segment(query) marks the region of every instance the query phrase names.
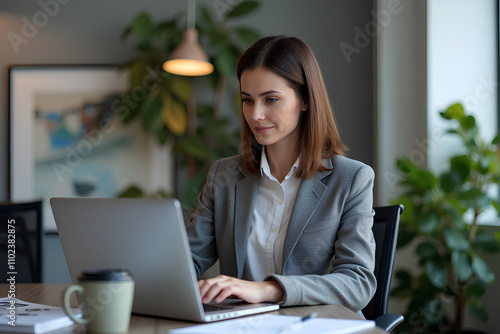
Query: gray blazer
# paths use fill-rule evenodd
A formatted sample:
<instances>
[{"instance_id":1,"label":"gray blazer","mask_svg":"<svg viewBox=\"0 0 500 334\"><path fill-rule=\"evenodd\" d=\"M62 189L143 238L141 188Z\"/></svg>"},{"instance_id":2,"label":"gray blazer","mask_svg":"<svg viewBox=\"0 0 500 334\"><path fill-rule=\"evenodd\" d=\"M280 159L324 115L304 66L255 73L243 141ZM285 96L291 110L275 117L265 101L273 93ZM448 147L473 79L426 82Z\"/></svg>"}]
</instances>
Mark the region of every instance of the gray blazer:
<instances>
[{"instance_id":1,"label":"gray blazer","mask_svg":"<svg viewBox=\"0 0 500 334\"><path fill-rule=\"evenodd\" d=\"M339 156L322 161L325 166L334 168L330 171L319 172L312 178L302 180L296 197L284 243L282 275L269 275L266 280L278 280L285 292L282 306L325 304L341 304L358 313L371 300L376 288L376 279L373 273L374 267L375 245L371 228L373 223L373 188L374 174L372 169L363 163ZM221 274L246 279L244 271L248 239L261 175L249 172L243 167L242 155L217 160L209 171L206 183L198 199L198 206L186 228L198 278L219 259Z\"/></svg>"}]
</instances>

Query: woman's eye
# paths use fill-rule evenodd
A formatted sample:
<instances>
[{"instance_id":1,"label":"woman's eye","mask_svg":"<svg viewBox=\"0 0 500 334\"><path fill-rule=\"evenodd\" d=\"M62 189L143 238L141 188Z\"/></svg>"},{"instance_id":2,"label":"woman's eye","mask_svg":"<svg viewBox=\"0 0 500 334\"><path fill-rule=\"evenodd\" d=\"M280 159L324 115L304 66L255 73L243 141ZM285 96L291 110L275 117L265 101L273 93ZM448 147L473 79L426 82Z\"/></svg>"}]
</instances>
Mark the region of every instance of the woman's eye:
<instances>
[{"instance_id":1,"label":"woman's eye","mask_svg":"<svg viewBox=\"0 0 500 334\"><path fill-rule=\"evenodd\" d=\"M248 98L242 98L242 103L249 104L253 103L253 100Z\"/></svg>"},{"instance_id":2,"label":"woman's eye","mask_svg":"<svg viewBox=\"0 0 500 334\"><path fill-rule=\"evenodd\" d=\"M269 97L271 98L267 98L266 101L269 103L274 103L279 100L276 98Z\"/></svg>"}]
</instances>

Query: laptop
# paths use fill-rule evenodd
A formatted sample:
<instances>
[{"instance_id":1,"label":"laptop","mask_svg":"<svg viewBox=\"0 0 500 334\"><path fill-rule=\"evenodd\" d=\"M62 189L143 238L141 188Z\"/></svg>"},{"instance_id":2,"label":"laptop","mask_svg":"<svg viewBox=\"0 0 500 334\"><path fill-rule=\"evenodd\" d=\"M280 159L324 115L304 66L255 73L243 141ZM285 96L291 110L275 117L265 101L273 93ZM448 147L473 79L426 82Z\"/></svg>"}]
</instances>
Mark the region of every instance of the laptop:
<instances>
[{"instance_id":1,"label":"laptop","mask_svg":"<svg viewBox=\"0 0 500 334\"><path fill-rule=\"evenodd\" d=\"M79 274L84 270L101 268L124 268L129 270L135 279L135 290L132 312L137 314L170 318L199 322L208 322L277 310L279 305L263 303L259 304L251 304L238 300L231 300L224 303L204 305L201 301L195 272L180 204L176 199L160 200L156 199L66 198L52 198L50 202L72 282L77 285Z\"/></svg>"}]
</instances>

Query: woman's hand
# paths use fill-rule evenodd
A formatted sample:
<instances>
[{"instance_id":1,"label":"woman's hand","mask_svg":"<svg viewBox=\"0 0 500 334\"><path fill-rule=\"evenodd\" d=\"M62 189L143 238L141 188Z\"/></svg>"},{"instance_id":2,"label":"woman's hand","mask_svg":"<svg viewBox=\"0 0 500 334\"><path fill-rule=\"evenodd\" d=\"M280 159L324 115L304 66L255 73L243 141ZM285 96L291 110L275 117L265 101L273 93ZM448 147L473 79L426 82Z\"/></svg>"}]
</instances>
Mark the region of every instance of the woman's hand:
<instances>
[{"instance_id":1,"label":"woman's hand","mask_svg":"<svg viewBox=\"0 0 500 334\"><path fill-rule=\"evenodd\" d=\"M283 299L284 292L280 284L275 281L264 281L260 282L248 281L222 275L217 276L217 277L205 280L198 281L198 285L200 292L202 302L206 304L211 302L214 297L217 304L229 297L238 298L250 303L271 302L277 302Z\"/></svg>"}]
</instances>

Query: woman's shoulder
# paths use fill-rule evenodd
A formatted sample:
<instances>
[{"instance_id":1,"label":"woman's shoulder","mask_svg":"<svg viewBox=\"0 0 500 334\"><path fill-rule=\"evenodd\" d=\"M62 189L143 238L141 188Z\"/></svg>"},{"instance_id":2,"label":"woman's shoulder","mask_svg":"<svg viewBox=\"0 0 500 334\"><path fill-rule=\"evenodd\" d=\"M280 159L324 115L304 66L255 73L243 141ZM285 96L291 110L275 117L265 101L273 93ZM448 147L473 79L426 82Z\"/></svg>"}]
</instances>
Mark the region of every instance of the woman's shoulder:
<instances>
[{"instance_id":1,"label":"woman's shoulder","mask_svg":"<svg viewBox=\"0 0 500 334\"><path fill-rule=\"evenodd\" d=\"M243 157L242 153L237 155L231 156L223 158L221 158L215 161L213 165L217 165L219 167L217 168L228 166L239 166L243 164Z\"/></svg>"},{"instance_id":2,"label":"woman's shoulder","mask_svg":"<svg viewBox=\"0 0 500 334\"><path fill-rule=\"evenodd\" d=\"M209 173L212 174L216 174L221 172L228 173L231 175L234 175L240 172L243 167L243 158L242 154L232 156L223 158L217 160L213 163Z\"/></svg>"},{"instance_id":3,"label":"woman's shoulder","mask_svg":"<svg viewBox=\"0 0 500 334\"><path fill-rule=\"evenodd\" d=\"M336 155L337 156L327 159L331 165L332 170L334 173L340 174L344 176L351 176L353 177L357 175L364 175L365 177L374 178L374 172L372 168L368 165L360 161L345 157L345 156Z\"/></svg>"}]
</instances>

